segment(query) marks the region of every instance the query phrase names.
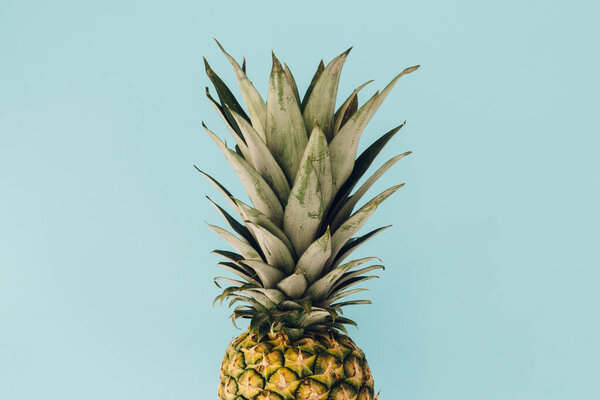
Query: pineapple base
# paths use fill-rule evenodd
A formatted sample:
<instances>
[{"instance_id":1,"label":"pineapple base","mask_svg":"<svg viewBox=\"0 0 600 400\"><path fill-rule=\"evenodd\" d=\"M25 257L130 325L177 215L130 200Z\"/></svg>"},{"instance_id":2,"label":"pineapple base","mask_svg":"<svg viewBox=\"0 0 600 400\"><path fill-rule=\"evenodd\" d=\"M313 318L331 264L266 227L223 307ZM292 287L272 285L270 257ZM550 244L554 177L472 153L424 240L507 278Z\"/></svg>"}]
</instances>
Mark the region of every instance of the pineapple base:
<instances>
[{"instance_id":1,"label":"pineapple base","mask_svg":"<svg viewBox=\"0 0 600 400\"><path fill-rule=\"evenodd\" d=\"M305 333L300 339L292 341L282 332L260 335L256 332L248 330L230 343L222 363L218 392L219 400L374 400L373 379L364 354L349 337L334 331L318 333Z\"/></svg>"}]
</instances>

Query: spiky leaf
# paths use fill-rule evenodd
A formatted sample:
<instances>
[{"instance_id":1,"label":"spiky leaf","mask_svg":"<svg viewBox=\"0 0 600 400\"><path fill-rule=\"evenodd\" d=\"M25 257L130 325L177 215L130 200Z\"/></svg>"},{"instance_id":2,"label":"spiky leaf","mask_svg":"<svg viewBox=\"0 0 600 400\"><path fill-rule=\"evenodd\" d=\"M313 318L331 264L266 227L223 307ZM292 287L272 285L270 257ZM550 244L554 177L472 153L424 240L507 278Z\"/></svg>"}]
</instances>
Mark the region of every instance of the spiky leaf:
<instances>
[{"instance_id":1,"label":"spiky leaf","mask_svg":"<svg viewBox=\"0 0 600 400\"><path fill-rule=\"evenodd\" d=\"M226 145L212 132L205 126L204 126L209 135L221 150L227 159L240 179L255 207L271 219L276 225L281 225L283 216L283 209L276 195L266 182L255 169L250 166L244 159L226 147Z\"/></svg>"},{"instance_id":2,"label":"spiky leaf","mask_svg":"<svg viewBox=\"0 0 600 400\"><path fill-rule=\"evenodd\" d=\"M294 181L307 141L307 133L293 88L277 58L273 54L273 65L269 82L267 102L266 135L266 143L269 149L284 171L290 183Z\"/></svg>"},{"instance_id":3,"label":"spiky leaf","mask_svg":"<svg viewBox=\"0 0 600 400\"><path fill-rule=\"evenodd\" d=\"M308 132L311 132L315 126L319 126L329 141L333 136L334 114L340 75L344 63L350 50L349 49L330 62L320 75L312 89L303 111L303 115L304 123Z\"/></svg>"}]
</instances>

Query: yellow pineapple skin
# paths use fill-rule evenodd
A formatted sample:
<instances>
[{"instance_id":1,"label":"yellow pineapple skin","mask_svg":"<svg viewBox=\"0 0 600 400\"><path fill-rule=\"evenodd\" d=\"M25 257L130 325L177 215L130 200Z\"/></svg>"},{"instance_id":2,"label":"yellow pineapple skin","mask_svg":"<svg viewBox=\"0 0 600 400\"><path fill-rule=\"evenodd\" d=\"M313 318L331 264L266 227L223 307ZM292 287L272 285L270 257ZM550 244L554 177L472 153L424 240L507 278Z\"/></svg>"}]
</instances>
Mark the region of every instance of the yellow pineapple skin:
<instances>
[{"instance_id":1,"label":"yellow pineapple skin","mask_svg":"<svg viewBox=\"0 0 600 400\"><path fill-rule=\"evenodd\" d=\"M232 341L228 347L221 366L218 400L374 400L373 379L365 355L349 337L335 331L327 331L316 333L306 333L299 339L291 341L283 331L261 335L254 331L248 330Z\"/></svg>"}]
</instances>

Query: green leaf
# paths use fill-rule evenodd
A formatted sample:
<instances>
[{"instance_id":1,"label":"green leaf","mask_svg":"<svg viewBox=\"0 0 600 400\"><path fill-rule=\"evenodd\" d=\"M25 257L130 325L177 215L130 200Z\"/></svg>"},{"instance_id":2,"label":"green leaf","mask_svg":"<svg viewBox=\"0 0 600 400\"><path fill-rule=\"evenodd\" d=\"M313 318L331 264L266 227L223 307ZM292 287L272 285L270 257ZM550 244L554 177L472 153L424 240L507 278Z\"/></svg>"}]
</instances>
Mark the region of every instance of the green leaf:
<instances>
[{"instance_id":1,"label":"green leaf","mask_svg":"<svg viewBox=\"0 0 600 400\"><path fill-rule=\"evenodd\" d=\"M284 71L287 78L294 93L294 95L298 103L300 105L300 101L299 94L296 82L288 66L284 62Z\"/></svg>"},{"instance_id":2,"label":"green leaf","mask_svg":"<svg viewBox=\"0 0 600 400\"><path fill-rule=\"evenodd\" d=\"M228 119L225 114L225 111L211 96L208 88L206 88L206 94L209 100L215 109L230 132L236 143L237 147L239 147L241 153L246 160L251 164L253 164L251 155L246 144L240 129L238 125L235 126L235 128L231 125ZM231 109L226 106L225 105L225 109L227 109L230 120L233 117L231 113Z\"/></svg>"},{"instance_id":3,"label":"green leaf","mask_svg":"<svg viewBox=\"0 0 600 400\"><path fill-rule=\"evenodd\" d=\"M343 246L338 253L332 265L334 268L342 262L346 258L355 250L371 238L382 231L392 226L390 225L375 229L364 235L359 237L354 237L348 240Z\"/></svg>"},{"instance_id":4,"label":"green leaf","mask_svg":"<svg viewBox=\"0 0 600 400\"><path fill-rule=\"evenodd\" d=\"M342 290L344 290L359 283L361 283L368 280L376 278L379 278L379 276L371 275L369 276L355 277L346 281L342 284L338 285L331 291L330 295L335 295Z\"/></svg>"},{"instance_id":5,"label":"green leaf","mask_svg":"<svg viewBox=\"0 0 600 400\"><path fill-rule=\"evenodd\" d=\"M283 280L278 283L277 288L286 294L289 298L293 299L297 299L301 297L304 293L307 287L308 283L303 273L295 273L283 279Z\"/></svg>"},{"instance_id":6,"label":"green leaf","mask_svg":"<svg viewBox=\"0 0 600 400\"><path fill-rule=\"evenodd\" d=\"M276 289L256 288L251 288L250 291L256 291L261 293L266 296L269 300L278 305L285 300L285 296L280 291Z\"/></svg>"},{"instance_id":7,"label":"green leaf","mask_svg":"<svg viewBox=\"0 0 600 400\"><path fill-rule=\"evenodd\" d=\"M364 224L377 208L379 204L392 195L395 191L399 189L401 185L396 185L386 190L371 200L357 211L336 230L332 236L332 250L331 255L326 265L328 267L332 264L337 254L342 247Z\"/></svg>"},{"instance_id":8,"label":"green leaf","mask_svg":"<svg viewBox=\"0 0 600 400\"><path fill-rule=\"evenodd\" d=\"M320 75L313 87L310 95L303 109L303 115L304 123L308 132L311 132L315 126L319 126L329 141L333 136L334 114L340 75L344 63L351 49L349 49L330 62Z\"/></svg>"},{"instance_id":9,"label":"green leaf","mask_svg":"<svg viewBox=\"0 0 600 400\"><path fill-rule=\"evenodd\" d=\"M240 212L237 205L233 200L233 197L231 193L215 179L211 176L198 168L198 167L194 165L195 169L204 175L218 190L224 197L228 202L233 209L241 216Z\"/></svg>"},{"instance_id":10,"label":"green leaf","mask_svg":"<svg viewBox=\"0 0 600 400\"><path fill-rule=\"evenodd\" d=\"M284 243L294 258L296 257L295 251L289 239L282 230L278 227L268 218L261 212L234 198L234 200L242 215L244 222L249 222L264 228L274 235Z\"/></svg>"},{"instance_id":11,"label":"green leaf","mask_svg":"<svg viewBox=\"0 0 600 400\"><path fill-rule=\"evenodd\" d=\"M321 222L324 211L321 186L319 178L311 160L320 158L325 163L329 160L322 158L321 144L324 137L317 127L313 132L300 165L300 169L293 186L285 209L283 226L286 234L290 239L296 250L297 254L302 254L314 240Z\"/></svg>"},{"instance_id":12,"label":"green leaf","mask_svg":"<svg viewBox=\"0 0 600 400\"><path fill-rule=\"evenodd\" d=\"M334 137L338 132L341 126L357 111L358 101L358 92L367 85L374 80L369 80L354 90L337 111L334 117L335 121L333 132Z\"/></svg>"},{"instance_id":13,"label":"green leaf","mask_svg":"<svg viewBox=\"0 0 600 400\"><path fill-rule=\"evenodd\" d=\"M333 196L333 191L334 189L329 150L326 137L318 126L316 126L312 131L303 157L308 157L312 164L319 181L320 186L323 209L327 209Z\"/></svg>"},{"instance_id":14,"label":"green leaf","mask_svg":"<svg viewBox=\"0 0 600 400\"><path fill-rule=\"evenodd\" d=\"M357 158L352 171L349 177L340 188L333 202L336 206L331 212L330 214L333 218L346 201L355 186L370 166L380 152L391 139L405 124L405 122L384 134L379 139L374 142Z\"/></svg>"},{"instance_id":15,"label":"green leaf","mask_svg":"<svg viewBox=\"0 0 600 400\"><path fill-rule=\"evenodd\" d=\"M237 262L244 259L240 254L234 252L223 250L213 250L211 253L219 255L224 258L234 262Z\"/></svg>"},{"instance_id":16,"label":"green leaf","mask_svg":"<svg viewBox=\"0 0 600 400\"><path fill-rule=\"evenodd\" d=\"M245 59L241 69L238 64L224 49L219 42L215 39L219 47L233 66L244 102L248 108L249 118L254 128L261 138L265 141L266 119L267 109L264 101L252 83L245 74ZM242 118L245 115L241 114ZM239 113L236 109L235 111Z\"/></svg>"},{"instance_id":17,"label":"green leaf","mask_svg":"<svg viewBox=\"0 0 600 400\"><path fill-rule=\"evenodd\" d=\"M222 281L230 283L236 285L240 286L245 284L247 282L231 279L226 277L218 276L213 279L213 280L215 284L218 288L222 288L221 287L218 283L218 281Z\"/></svg>"},{"instance_id":18,"label":"green leaf","mask_svg":"<svg viewBox=\"0 0 600 400\"><path fill-rule=\"evenodd\" d=\"M358 289L353 289L342 292L337 293L335 296L332 296L327 299L323 302L321 303L324 307L328 306L334 302L344 297L346 297L359 292L365 291L369 291L369 289L361 288L356 288Z\"/></svg>"},{"instance_id":19,"label":"green leaf","mask_svg":"<svg viewBox=\"0 0 600 400\"><path fill-rule=\"evenodd\" d=\"M284 243L267 229L253 223L249 221L245 221L248 227L255 237L266 258L267 263L275 266L287 273L291 273L294 268L294 261L290 252Z\"/></svg>"},{"instance_id":20,"label":"green leaf","mask_svg":"<svg viewBox=\"0 0 600 400\"><path fill-rule=\"evenodd\" d=\"M340 309L343 307L350 305L366 305L371 304L373 303L369 300L351 300L353 301L349 301L332 304L331 307Z\"/></svg>"},{"instance_id":21,"label":"green leaf","mask_svg":"<svg viewBox=\"0 0 600 400\"><path fill-rule=\"evenodd\" d=\"M336 287L334 287L334 291L338 286L340 286L354 278L362 275L371 271L379 269L384 269L386 268L382 265L375 265L367 267L361 269L350 272L346 272L342 277L336 284Z\"/></svg>"},{"instance_id":22,"label":"green leaf","mask_svg":"<svg viewBox=\"0 0 600 400\"><path fill-rule=\"evenodd\" d=\"M233 110L230 110L233 117L237 123L247 144L255 170L261 175L274 191L282 204L286 203L290 192L290 188L286 176L261 138L253 127Z\"/></svg>"},{"instance_id":23,"label":"green leaf","mask_svg":"<svg viewBox=\"0 0 600 400\"><path fill-rule=\"evenodd\" d=\"M286 276L281 270L274 266L265 263L261 261L251 260L244 260L239 262L253 269L260 279L264 288L270 289L275 288L277 284Z\"/></svg>"},{"instance_id":24,"label":"green leaf","mask_svg":"<svg viewBox=\"0 0 600 400\"><path fill-rule=\"evenodd\" d=\"M369 257L351 261L330 271L324 276L315 282L308 288L307 293L314 301L317 301L325 299L330 291L345 272L368 261L377 258L375 257Z\"/></svg>"},{"instance_id":25,"label":"green leaf","mask_svg":"<svg viewBox=\"0 0 600 400\"><path fill-rule=\"evenodd\" d=\"M212 201L210 197L206 196L209 201L215 208L232 229L249 243L252 247L256 248L256 243L254 238L251 234L247 227L238 222L238 221L217 204Z\"/></svg>"},{"instance_id":26,"label":"green leaf","mask_svg":"<svg viewBox=\"0 0 600 400\"><path fill-rule=\"evenodd\" d=\"M259 277L253 273L249 273L246 269L235 263L227 262L219 262L217 265L231 272L252 284L261 285L254 277Z\"/></svg>"},{"instance_id":27,"label":"green leaf","mask_svg":"<svg viewBox=\"0 0 600 400\"><path fill-rule=\"evenodd\" d=\"M357 323L354 321L348 318L344 317L339 317L335 320L340 324L344 324L351 325L357 327L358 327Z\"/></svg>"},{"instance_id":28,"label":"green leaf","mask_svg":"<svg viewBox=\"0 0 600 400\"><path fill-rule=\"evenodd\" d=\"M371 118L382 103L400 77L416 70L418 66L408 68L394 78L381 93L377 93L354 114L339 131L330 144L330 150L334 180L337 188L341 186L350 175L354 165L357 150L360 137L364 129Z\"/></svg>"},{"instance_id":29,"label":"green leaf","mask_svg":"<svg viewBox=\"0 0 600 400\"><path fill-rule=\"evenodd\" d=\"M301 256L296 265L296 271L304 273L309 283L313 283L317 278L321 277L322 272L326 262L331 254L331 237L329 227L323 236L313 242Z\"/></svg>"},{"instance_id":30,"label":"green leaf","mask_svg":"<svg viewBox=\"0 0 600 400\"><path fill-rule=\"evenodd\" d=\"M239 103L233 94L227 86L221 79L212 69L205 58L204 59L206 73L216 90L222 106L227 105L248 120L248 117ZM224 113L230 125L237 131L237 125L226 109L223 109Z\"/></svg>"},{"instance_id":31,"label":"green leaf","mask_svg":"<svg viewBox=\"0 0 600 400\"><path fill-rule=\"evenodd\" d=\"M370 177L367 180L353 195L346 200L334 219L332 223L333 230L335 229L345 220L350 216L355 206L373 184L390 168L398 161L407 155L412 153L410 151L405 153L401 154L394 157L387 162L381 167Z\"/></svg>"},{"instance_id":32,"label":"green leaf","mask_svg":"<svg viewBox=\"0 0 600 400\"><path fill-rule=\"evenodd\" d=\"M299 106L292 87L280 63L273 53L273 65L269 82L267 105L266 134L266 142L267 146L285 173L290 183L294 181L307 141L307 133Z\"/></svg>"},{"instance_id":33,"label":"green leaf","mask_svg":"<svg viewBox=\"0 0 600 400\"><path fill-rule=\"evenodd\" d=\"M262 258L257 250L253 248L251 244L247 241L238 237L224 229L220 227L213 225L208 224L206 225L220 236L235 249L246 259L262 260Z\"/></svg>"},{"instance_id":34,"label":"green leaf","mask_svg":"<svg viewBox=\"0 0 600 400\"><path fill-rule=\"evenodd\" d=\"M277 303L273 302L270 298L263 293L254 289L246 289L244 290L240 290L240 293L253 299L264 307L270 310L277 308Z\"/></svg>"},{"instance_id":35,"label":"green leaf","mask_svg":"<svg viewBox=\"0 0 600 400\"><path fill-rule=\"evenodd\" d=\"M273 191L256 170L249 165L247 161L226 147L226 145L212 132L204 125L205 129L223 153L236 172L256 209L262 212L277 225L281 225L283 217L283 209L277 197Z\"/></svg>"},{"instance_id":36,"label":"green leaf","mask_svg":"<svg viewBox=\"0 0 600 400\"><path fill-rule=\"evenodd\" d=\"M313 325L322 324L329 318L331 318L331 313L327 311L321 310L316 310L309 313L303 314L299 324L302 327L308 327Z\"/></svg>"},{"instance_id":37,"label":"green leaf","mask_svg":"<svg viewBox=\"0 0 600 400\"><path fill-rule=\"evenodd\" d=\"M313 77L306 91L301 104L302 111L305 107L307 102L310 97L314 87L320 76L324 70L325 68L323 60L321 60Z\"/></svg>"}]
</instances>

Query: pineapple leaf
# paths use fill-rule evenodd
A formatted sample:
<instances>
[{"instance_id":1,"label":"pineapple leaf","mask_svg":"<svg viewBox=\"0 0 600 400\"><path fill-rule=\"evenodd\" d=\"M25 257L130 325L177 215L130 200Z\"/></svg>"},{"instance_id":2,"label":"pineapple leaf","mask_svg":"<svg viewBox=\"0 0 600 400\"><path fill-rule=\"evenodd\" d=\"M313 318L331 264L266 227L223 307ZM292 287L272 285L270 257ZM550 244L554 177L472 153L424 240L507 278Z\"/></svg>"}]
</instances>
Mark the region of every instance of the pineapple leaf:
<instances>
[{"instance_id":1,"label":"pineapple leaf","mask_svg":"<svg viewBox=\"0 0 600 400\"><path fill-rule=\"evenodd\" d=\"M317 159L322 158L319 143L319 131L316 127L312 135L301 162L300 168L293 186L285 209L283 226L287 235L291 240L296 250L297 254L302 254L312 242L320 226L324 211L320 181L311 159Z\"/></svg>"},{"instance_id":2,"label":"pineapple leaf","mask_svg":"<svg viewBox=\"0 0 600 400\"><path fill-rule=\"evenodd\" d=\"M244 260L239 262L253 269L258 276L264 288L271 289L276 287L277 283L281 281L285 276L285 275L281 270L274 266L265 263L261 261L253 260Z\"/></svg>"},{"instance_id":3,"label":"pineapple leaf","mask_svg":"<svg viewBox=\"0 0 600 400\"><path fill-rule=\"evenodd\" d=\"M256 301L264 307L270 310L276 308L277 304L274 302L267 296L259 291L251 289L247 289L243 290L238 291L244 295L250 297Z\"/></svg>"},{"instance_id":4,"label":"pineapple leaf","mask_svg":"<svg viewBox=\"0 0 600 400\"><path fill-rule=\"evenodd\" d=\"M245 259L249 259L262 260L262 258L257 250L247 241L238 237L226 230L220 227L213 225L207 224L209 228L216 232L220 236L242 255Z\"/></svg>"},{"instance_id":5,"label":"pineapple leaf","mask_svg":"<svg viewBox=\"0 0 600 400\"><path fill-rule=\"evenodd\" d=\"M245 284L247 282L232 279L230 278L219 276L218 276L213 279L213 280L215 284L218 288L222 288L221 287L218 282L218 281L222 281L230 283L236 285L241 286Z\"/></svg>"},{"instance_id":6,"label":"pineapple leaf","mask_svg":"<svg viewBox=\"0 0 600 400\"><path fill-rule=\"evenodd\" d=\"M227 104L232 109L236 111L245 118L248 119L248 117L239 103L231 91L221 79L212 69L205 58L203 58L205 66L206 73L214 86L222 106ZM225 115L230 125L239 133L236 123L226 109L223 109Z\"/></svg>"},{"instance_id":7,"label":"pineapple leaf","mask_svg":"<svg viewBox=\"0 0 600 400\"><path fill-rule=\"evenodd\" d=\"M338 317L337 322L340 324L344 324L351 325L357 327L358 327L357 323L354 321L348 318L344 317Z\"/></svg>"},{"instance_id":8,"label":"pineapple leaf","mask_svg":"<svg viewBox=\"0 0 600 400\"><path fill-rule=\"evenodd\" d=\"M245 221L249 229L255 237L265 257L267 263L271 264L288 273L292 272L295 264L292 256L286 245L276 236L267 229L253 223L249 221Z\"/></svg>"},{"instance_id":9,"label":"pineapple leaf","mask_svg":"<svg viewBox=\"0 0 600 400\"><path fill-rule=\"evenodd\" d=\"M357 211L336 230L332 236L332 250L331 255L326 265L329 267L333 262L340 249L364 224L377 208L379 204L392 195L395 191L399 189L401 185L396 185L386 190L371 200Z\"/></svg>"},{"instance_id":10,"label":"pineapple leaf","mask_svg":"<svg viewBox=\"0 0 600 400\"><path fill-rule=\"evenodd\" d=\"M294 181L307 141L307 132L303 121L301 112L292 87L280 63L273 53L273 65L269 82L267 105L266 132L266 144L284 171L290 183Z\"/></svg>"},{"instance_id":11,"label":"pineapple leaf","mask_svg":"<svg viewBox=\"0 0 600 400\"><path fill-rule=\"evenodd\" d=\"M234 198L236 205L239 209L245 223L249 222L264 228L274 235L283 242L291 253L292 257L296 257L295 251L289 239L282 230L278 227L268 218L261 212Z\"/></svg>"},{"instance_id":12,"label":"pineapple leaf","mask_svg":"<svg viewBox=\"0 0 600 400\"><path fill-rule=\"evenodd\" d=\"M308 283L303 273L295 273L280 281L277 285L277 288L287 295L290 299L297 299L301 297L304 293L307 287Z\"/></svg>"},{"instance_id":13,"label":"pineapple leaf","mask_svg":"<svg viewBox=\"0 0 600 400\"><path fill-rule=\"evenodd\" d=\"M284 62L284 71L287 78L289 82L293 92L298 104L300 104L300 99L298 90L296 82L288 66Z\"/></svg>"},{"instance_id":14,"label":"pineapple leaf","mask_svg":"<svg viewBox=\"0 0 600 400\"><path fill-rule=\"evenodd\" d=\"M373 81L374 80L369 80L354 90L342 105L337 111L334 117L335 123L333 129L333 134L334 136L338 133L340 128L357 110L358 103L358 99L357 95L360 90ZM347 112L351 109L351 112Z\"/></svg>"},{"instance_id":15,"label":"pineapple leaf","mask_svg":"<svg viewBox=\"0 0 600 400\"><path fill-rule=\"evenodd\" d=\"M240 223L226 211L217 204L210 199L207 195L206 197L232 229L237 233L250 244L253 248L257 248L256 243L254 238L251 234L247 227Z\"/></svg>"},{"instance_id":16,"label":"pineapple leaf","mask_svg":"<svg viewBox=\"0 0 600 400\"><path fill-rule=\"evenodd\" d=\"M412 153L410 152L406 152L392 158L383 165L372 175L365 182L352 196L347 199L334 219L331 226L335 229L345 220L350 216L355 206L368 190L378 179L398 161L407 155Z\"/></svg>"},{"instance_id":17,"label":"pineapple leaf","mask_svg":"<svg viewBox=\"0 0 600 400\"><path fill-rule=\"evenodd\" d=\"M317 126L315 126L312 131L303 157L307 157L312 164L318 179L321 192L321 196L323 209L327 209L333 196L333 181L329 151L327 140L321 129Z\"/></svg>"},{"instance_id":18,"label":"pineapple leaf","mask_svg":"<svg viewBox=\"0 0 600 400\"><path fill-rule=\"evenodd\" d=\"M283 210L280 203L275 194L269 186L256 170L249 165L247 161L226 147L226 145L212 132L204 125L205 129L223 153L236 172L254 205L256 209L262 212L276 224L280 226L283 216Z\"/></svg>"},{"instance_id":19,"label":"pineapple leaf","mask_svg":"<svg viewBox=\"0 0 600 400\"><path fill-rule=\"evenodd\" d=\"M366 276L356 277L349 279L341 284L332 289L331 294L329 295L334 295L341 291L342 290L347 289L350 287L363 282L370 279L379 278L379 276L373 275L369 275L371 276Z\"/></svg>"},{"instance_id":20,"label":"pineapple leaf","mask_svg":"<svg viewBox=\"0 0 600 400\"><path fill-rule=\"evenodd\" d=\"M260 292L270 299L269 300L278 305L285 300L285 296L280 291L276 289L256 288L250 288L252 289L248 289L248 290Z\"/></svg>"},{"instance_id":21,"label":"pineapple leaf","mask_svg":"<svg viewBox=\"0 0 600 400\"><path fill-rule=\"evenodd\" d=\"M336 187L340 187L350 175L353 167L360 137L364 129L371 118L387 96L400 77L416 70L419 66L415 66L406 69L399 74L385 87L381 93L377 93L354 114L340 130L331 142L330 147L334 179L336 183Z\"/></svg>"},{"instance_id":22,"label":"pineapple leaf","mask_svg":"<svg viewBox=\"0 0 600 400\"><path fill-rule=\"evenodd\" d=\"M289 195L290 189L286 176L269 150L263 140L252 126L234 111L230 110L231 114L238 124L245 140L255 169L261 175L274 191L281 203L285 204Z\"/></svg>"},{"instance_id":23,"label":"pineapple leaf","mask_svg":"<svg viewBox=\"0 0 600 400\"><path fill-rule=\"evenodd\" d=\"M319 324L323 324L327 319L331 317L331 312L324 310L316 310L313 308L314 311L312 311L309 313L303 314L299 322L299 325L304 328L313 325Z\"/></svg>"},{"instance_id":24,"label":"pineapple leaf","mask_svg":"<svg viewBox=\"0 0 600 400\"><path fill-rule=\"evenodd\" d=\"M350 272L346 272L339 280L340 281L336 282L336 287L343 285L346 282L358 276L360 276L368 272L379 269L384 269L386 268L382 265L375 265L367 267L361 269Z\"/></svg>"},{"instance_id":25,"label":"pineapple leaf","mask_svg":"<svg viewBox=\"0 0 600 400\"><path fill-rule=\"evenodd\" d=\"M266 120L266 104L254 86L245 73L245 59L242 67L241 68L234 58L230 56L216 39L214 39L221 50L233 66L243 99L247 107L249 115L249 118L253 126L262 139L265 140ZM234 109L241 116L248 121L248 118Z\"/></svg>"},{"instance_id":26,"label":"pineapple leaf","mask_svg":"<svg viewBox=\"0 0 600 400\"><path fill-rule=\"evenodd\" d=\"M206 94L209 100L215 109L230 132L236 143L236 147L238 147L240 152L247 161L252 164L252 158L247 145L243 136L240 129L239 124L234 128L230 123L225 114L225 110L214 100L210 94L208 87L206 89ZM226 106L225 107L228 111L228 115L232 116L231 109Z\"/></svg>"},{"instance_id":27,"label":"pineapple leaf","mask_svg":"<svg viewBox=\"0 0 600 400\"><path fill-rule=\"evenodd\" d=\"M323 268L331 253L331 237L329 227L323 236L313 242L301 256L296 266L296 271L302 271L305 275L309 283L313 283L322 274Z\"/></svg>"},{"instance_id":28,"label":"pineapple leaf","mask_svg":"<svg viewBox=\"0 0 600 400\"><path fill-rule=\"evenodd\" d=\"M373 230L366 234L359 237L354 237L350 239L343 245L335 259L332 265L333 268L335 268L355 250L364 243L377 234L392 226L390 225L382 227Z\"/></svg>"},{"instance_id":29,"label":"pineapple leaf","mask_svg":"<svg viewBox=\"0 0 600 400\"><path fill-rule=\"evenodd\" d=\"M212 253L219 255L231 261L236 262L237 262L244 259L241 255L230 251L222 250L213 250Z\"/></svg>"},{"instance_id":30,"label":"pineapple leaf","mask_svg":"<svg viewBox=\"0 0 600 400\"><path fill-rule=\"evenodd\" d=\"M352 171L349 177L340 188L333 202L336 206L330 214L333 218L334 217L347 199L349 197L352 190L368 169L380 152L389 141L405 124L405 122L384 134L379 139L374 142L357 158Z\"/></svg>"},{"instance_id":31,"label":"pineapple leaf","mask_svg":"<svg viewBox=\"0 0 600 400\"><path fill-rule=\"evenodd\" d=\"M198 167L194 165L194 168L205 176L217 189L225 198L231 206L237 213L241 215L237 205L236 204L233 200L232 197L233 197L231 193L215 179L211 176L198 168Z\"/></svg>"},{"instance_id":32,"label":"pineapple leaf","mask_svg":"<svg viewBox=\"0 0 600 400\"><path fill-rule=\"evenodd\" d=\"M231 272L252 284L259 285L261 284L255 278L256 274L251 273L246 269L239 265L239 264L227 262L221 262L217 264L217 265Z\"/></svg>"},{"instance_id":33,"label":"pineapple leaf","mask_svg":"<svg viewBox=\"0 0 600 400\"><path fill-rule=\"evenodd\" d=\"M307 102L310 97L314 87L320 76L324 70L325 68L323 60L321 60L313 77L308 87L301 104L301 108L303 111L305 107Z\"/></svg>"},{"instance_id":34,"label":"pineapple leaf","mask_svg":"<svg viewBox=\"0 0 600 400\"><path fill-rule=\"evenodd\" d=\"M376 258L377 257L367 257L361 259L353 260L328 272L327 274L315 282L308 288L307 293L311 299L318 301L326 299L328 294L345 272L353 268Z\"/></svg>"},{"instance_id":35,"label":"pineapple leaf","mask_svg":"<svg viewBox=\"0 0 600 400\"><path fill-rule=\"evenodd\" d=\"M346 297L362 291L369 291L369 289L363 288L358 288L356 289L352 289L342 292L340 292L334 296L332 296L327 299L323 302L323 306L328 306L334 302L344 297Z\"/></svg>"},{"instance_id":36,"label":"pineapple leaf","mask_svg":"<svg viewBox=\"0 0 600 400\"><path fill-rule=\"evenodd\" d=\"M332 304L331 307L340 309L343 307L350 305L364 305L371 304L373 303L369 300L351 300L353 301L348 301Z\"/></svg>"},{"instance_id":37,"label":"pineapple leaf","mask_svg":"<svg viewBox=\"0 0 600 400\"><path fill-rule=\"evenodd\" d=\"M344 63L350 51L350 48L329 63L322 72L314 85L303 110L303 115L304 123L308 132L311 132L315 126L319 126L329 141L333 136L334 114L340 75Z\"/></svg>"}]
</instances>

